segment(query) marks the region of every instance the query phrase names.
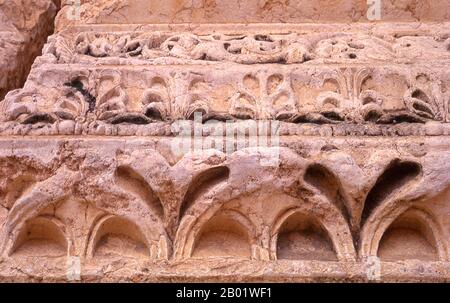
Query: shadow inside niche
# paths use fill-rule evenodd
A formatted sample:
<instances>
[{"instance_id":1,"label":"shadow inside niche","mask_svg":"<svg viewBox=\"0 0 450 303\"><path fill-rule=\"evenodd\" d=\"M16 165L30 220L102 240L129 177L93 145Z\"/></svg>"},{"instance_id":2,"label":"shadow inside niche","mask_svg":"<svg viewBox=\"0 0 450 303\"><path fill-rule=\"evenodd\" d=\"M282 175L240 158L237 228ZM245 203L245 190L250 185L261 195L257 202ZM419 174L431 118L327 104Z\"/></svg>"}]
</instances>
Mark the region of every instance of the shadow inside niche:
<instances>
[{"instance_id":1,"label":"shadow inside niche","mask_svg":"<svg viewBox=\"0 0 450 303\"><path fill-rule=\"evenodd\" d=\"M297 213L292 215L284 222L279 231L277 243L277 259L300 260L333 261L338 261L337 257L334 251L333 246L328 234L317 220L310 216L301 213Z\"/></svg>"},{"instance_id":2,"label":"shadow inside niche","mask_svg":"<svg viewBox=\"0 0 450 303\"><path fill-rule=\"evenodd\" d=\"M411 212L407 212L395 220L385 232L379 244L378 255L381 260L386 261L392 261L411 260L413 259L425 261L438 261L438 256L435 239L433 233L426 223L421 220Z\"/></svg>"},{"instance_id":3,"label":"shadow inside niche","mask_svg":"<svg viewBox=\"0 0 450 303\"><path fill-rule=\"evenodd\" d=\"M149 256L149 250L145 243L146 243L144 236L136 225L129 221L118 217L112 217L103 222L95 236L94 243L94 250L93 255L96 257L125 257L123 256L141 258Z\"/></svg>"},{"instance_id":4,"label":"shadow inside niche","mask_svg":"<svg viewBox=\"0 0 450 303\"><path fill-rule=\"evenodd\" d=\"M12 250L12 255L22 257L26 256L43 257L62 257L67 256L68 244L63 232L52 220L44 217L37 217L27 222L24 228L20 231Z\"/></svg>"},{"instance_id":5,"label":"shadow inside niche","mask_svg":"<svg viewBox=\"0 0 450 303\"><path fill-rule=\"evenodd\" d=\"M421 168L419 164L412 162L396 159L390 163L382 175L378 179L376 183L367 196L362 215L361 225L363 225L376 207L390 195L395 191L398 191L408 183L417 177L421 172Z\"/></svg>"},{"instance_id":6,"label":"shadow inside niche","mask_svg":"<svg viewBox=\"0 0 450 303\"><path fill-rule=\"evenodd\" d=\"M340 211L344 217L347 222L350 222L350 215L347 209L346 203L343 194L340 181L331 171L322 165L318 164L312 164L307 169L304 177L305 181L316 188L330 200Z\"/></svg>"},{"instance_id":7,"label":"shadow inside niche","mask_svg":"<svg viewBox=\"0 0 450 303\"><path fill-rule=\"evenodd\" d=\"M249 237L244 226L235 220L225 215L221 214L216 216L211 219L203 226L199 236L196 241L192 256L196 258L215 257L232 257L250 259L251 255L251 249Z\"/></svg>"},{"instance_id":8,"label":"shadow inside niche","mask_svg":"<svg viewBox=\"0 0 450 303\"><path fill-rule=\"evenodd\" d=\"M181 206L180 213L180 218L182 218L186 212L197 199L201 196L207 192L216 185L220 183L225 182L229 177L230 171L228 167L223 166L219 166L208 169L198 175L191 181L189 189L186 193Z\"/></svg>"},{"instance_id":9,"label":"shadow inside niche","mask_svg":"<svg viewBox=\"0 0 450 303\"><path fill-rule=\"evenodd\" d=\"M135 171L130 167L126 166L120 166L116 171L115 175L116 181L118 185L128 192L134 194L146 202L148 206L152 209L159 218L163 218L164 214L164 209L162 204L159 198L153 191L151 187L140 174Z\"/></svg>"}]
</instances>

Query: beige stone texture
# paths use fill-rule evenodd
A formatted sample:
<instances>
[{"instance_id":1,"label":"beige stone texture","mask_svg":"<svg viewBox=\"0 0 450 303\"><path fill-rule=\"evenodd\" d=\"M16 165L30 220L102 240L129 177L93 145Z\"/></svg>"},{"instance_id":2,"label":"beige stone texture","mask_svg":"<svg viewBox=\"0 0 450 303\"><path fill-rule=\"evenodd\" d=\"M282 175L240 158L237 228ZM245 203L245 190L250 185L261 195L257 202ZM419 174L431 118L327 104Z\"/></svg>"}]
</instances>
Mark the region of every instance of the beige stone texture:
<instances>
[{"instance_id":1,"label":"beige stone texture","mask_svg":"<svg viewBox=\"0 0 450 303\"><path fill-rule=\"evenodd\" d=\"M349 282L450 281L450 26L448 1L382 1L382 19L373 23L366 20L367 1L253 1L132 1L81 1L79 20L73 20L73 1L64 1L56 20L57 32L48 38L23 87L8 93L0 107L0 281L117 282Z\"/></svg>"},{"instance_id":2,"label":"beige stone texture","mask_svg":"<svg viewBox=\"0 0 450 303\"><path fill-rule=\"evenodd\" d=\"M63 1L62 12L58 18L57 26L60 30L70 24L78 23L113 24L141 24L220 23L305 23L340 22L367 22L367 0L225 0L159 0L155 1L139 0L101 0L95 1L81 0L81 19L77 21L66 17L74 15L72 0ZM448 0L382 0L382 21L401 22L449 21L450 17Z\"/></svg>"},{"instance_id":3,"label":"beige stone texture","mask_svg":"<svg viewBox=\"0 0 450 303\"><path fill-rule=\"evenodd\" d=\"M52 33L54 28L53 21L56 15L56 7L55 3L50 0L0 0L0 39L0 99L1 101L7 92L13 89L20 88L23 84L34 60L40 54L48 35Z\"/></svg>"}]
</instances>

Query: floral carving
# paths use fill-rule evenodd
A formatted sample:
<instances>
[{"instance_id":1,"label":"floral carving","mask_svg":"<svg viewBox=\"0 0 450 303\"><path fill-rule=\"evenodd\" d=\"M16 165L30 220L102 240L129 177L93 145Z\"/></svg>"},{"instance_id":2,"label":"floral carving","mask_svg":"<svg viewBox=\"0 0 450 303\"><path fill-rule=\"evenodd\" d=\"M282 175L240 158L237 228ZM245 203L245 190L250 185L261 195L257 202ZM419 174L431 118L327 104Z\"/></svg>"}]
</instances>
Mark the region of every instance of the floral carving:
<instances>
[{"instance_id":1,"label":"floral carving","mask_svg":"<svg viewBox=\"0 0 450 303\"><path fill-rule=\"evenodd\" d=\"M231 97L231 115L239 119L278 119L283 120L291 118L297 111L293 92L290 86L290 80L279 74L274 74L270 75L264 74L247 74L238 85L238 91Z\"/></svg>"},{"instance_id":2,"label":"floral carving","mask_svg":"<svg viewBox=\"0 0 450 303\"><path fill-rule=\"evenodd\" d=\"M206 116L209 112L209 106L210 98L208 94L210 89L208 85L204 80L202 76L188 73L177 73L170 77L166 78L156 77L151 80L150 87L144 91L142 99L143 113L147 117L155 120L166 121L181 119L193 119L195 113L199 112L202 116Z\"/></svg>"}]
</instances>

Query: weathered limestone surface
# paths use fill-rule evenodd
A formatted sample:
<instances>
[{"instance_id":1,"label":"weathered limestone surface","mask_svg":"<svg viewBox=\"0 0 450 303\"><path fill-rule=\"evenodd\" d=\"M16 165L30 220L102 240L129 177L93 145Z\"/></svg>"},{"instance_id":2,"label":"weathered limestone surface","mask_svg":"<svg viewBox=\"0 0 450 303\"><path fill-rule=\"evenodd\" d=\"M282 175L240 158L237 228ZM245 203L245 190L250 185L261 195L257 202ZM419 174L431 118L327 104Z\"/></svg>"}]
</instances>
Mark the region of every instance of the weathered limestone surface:
<instances>
[{"instance_id":1,"label":"weathered limestone surface","mask_svg":"<svg viewBox=\"0 0 450 303\"><path fill-rule=\"evenodd\" d=\"M57 25L59 29L66 27L67 23L90 24L143 24L216 23L266 23L347 22L367 21L367 0L262 0L170 0L164 1L130 0L125 1L117 0L103 0L97 1L81 0L82 8L80 20L74 20L65 16L74 15L72 1L67 0L63 2L62 12L59 16ZM382 2L382 13L383 21L404 22L448 21L450 17L448 0L387 0Z\"/></svg>"},{"instance_id":2,"label":"weathered limestone surface","mask_svg":"<svg viewBox=\"0 0 450 303\"><path fill-rule=\"evenodd\" d=\"M52 33L54 28L53 21L56 15L56 4L51 0L1 0L0 5L0 99L1 101L8 91L21 87L25 80L32 64L35 58L40 54L47 37Z\"/></svg>"},{"instance_id":3,"label":"weathered limestone surface","mask_svg":"<svg viewBox=\"0 0 450 303\"><path fill-rule=\"evenodd\" d=\"M49 38L41 56L37 58L23 88L10 92L0 106L0 281L332 281L450 281L450 26L448 1L383 1L383 21L371 23L365 21L366 1L130 1L82 1L80 19L73 21L70 2L64 0L57 20L58 32Z\"/></svg>"}]
</instances>

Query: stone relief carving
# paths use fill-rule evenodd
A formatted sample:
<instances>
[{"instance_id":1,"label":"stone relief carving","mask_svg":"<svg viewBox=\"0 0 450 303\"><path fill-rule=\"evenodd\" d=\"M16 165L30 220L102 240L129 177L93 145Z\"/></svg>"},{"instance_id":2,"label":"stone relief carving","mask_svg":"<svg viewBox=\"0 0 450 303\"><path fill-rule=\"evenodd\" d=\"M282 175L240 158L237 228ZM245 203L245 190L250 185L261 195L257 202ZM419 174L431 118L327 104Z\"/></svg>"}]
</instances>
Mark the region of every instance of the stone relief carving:
<instances>
[{"instance_id":1,"label":"stone relief carving","mask_svg":"<svg viewBox=\"0 0 450 303\"><path fill-rule=\"evenodd\" d=\"M367 70L361 70L356 79L359 91L359 98L362 105L361 112L365 121L377 121L380 123L391 123L396 121L417 122L422 122L428 119L442 121L445 114L442 103L437 100L442 100L443 96L439 79L430 74L422 74L419 70L409 75L405 75L390 73L383 75L383 80L377 75ZM383 95L382 89L390 95ZM376 76L379 80L373 80Z\"/></svg>"},{"instance_id":2,"label":"stone relief carving","mask_svg":"<svg viewBox=\"0 0 450 303\"><path fill-rule=\"evenodd\" d=\"M127 100L127 96L121 85L121 76L119 72L115 71L102 71L98 73L94 71L92 72L81 72L74 75L69 75L69 81L60 84L59 90L57 96L51 96L53 100L44 99L46 96L32 88L30 91L14 91L6 98L2 105L2 112L6 120L18 120L25 124L31 124L41 122L53 123L57 120L97 119L101 120L105 120L126 109Z\"/></svg>"},{"instance_id":3,"label":"stone relief carving","mask_svg":"<svg viewBox=\"0 0 450 303\"><path fill-rule=\"evenodd\" d=\"M141 82L138 86L127 78L139 76L135 72L106 69L74 72L60 75L67 80L58 80L58 85L50 90L39 90L33 85L9 94L2 105L2 121L16 121L26 125L42 122L52 123L65 120L80 121L101 121L112 124L147 124L160 121L190 120L197 111L207 120L212 119L223 121L229 119L279 120L294 123L332 124L341 123L357 123L396 124L401 122L422 123L429 121L445 122L448 118L446 112L447 96L442 79L447 75L419 68L407 70L402 68L384 68L309 68L279 69L279 73L270 68L253 68L235 73L231 71L217 75L213 72L205 73L195 70L158 73L143 72ZM214 94L224 86L220 82L227 81L230 76L235 82L229 83L230 91L219 96ZM44 72L38 75L38 81L50 81L51 77ZM216 104L224 104L219 109Z\"/></svg>"},{"instance_id":4,"label":"stone relief carving","mask_svg":"<svg viewBox=\"0 0 450 303\"><path fill-rule=\"evenodd\" d=\"M59 155L44 163L34 157L21 158L21 167L17 167L11 156L1 156L0 167L7 177L1 179L2 206L9 211L1 234L3 256L25 255L31 257L41 257L46 250L51 250L55 257L78 256L103 259L116 258L118 253L133 258L164 259L175 260L223 257L258 260L294 259L349 262L380 254L388 260L399 256L382 239L392 226L417 223L418 233L433 239L423 251L418 251L414 257L424 260L448 260L448 244L444 237L438 212L439 193L448 192L450 181L447 175L449 160L446 153L430 153L422 157L406 156L400 157L394 151L381 151L372 155L361 167L349 153L338 150L323 151L308 157L303 157L286 147L281 154L281 167L263 167L258 164L260 159L269 156L265 151L242 150L230 155L211 150L203 154L188 154L171 164L155 150L116 151L118 156L108 156L101 161L87 149L66 145L59 148ZM315 242L309 244L294 233L315 233ZM70 219L72 215L62 209L72 209L84 212L85 216ZM115 247L115 241L105 237L120 237L125 246ZM235 174L236 170L242 172L242 164L249 168L246 174ZM42 239L37 233L43 229L49 231ZM307 245L300 249L292 244L294 237L299 245ZM308 245L317 245L315 252L309 251ZM307 225L295 225L302 221ZM290 243L284 238L291 237Z\"/></svg>"},{"instance_id":5,"label":"stone relief carving","mask_svg":"<svg viewBox=\"0 0 450 303\"><path fill-rule=\"evenodd\" d=\"M71 42L69 37L65 38L59 36L50 39L46 52L59 58L59 63L80 62L93 62L93 60L112 58L134 59L152 62L156 64L167 62L170 58L177 59L176 63L215 62L232 62L240 64L265 64L274 63L289 64L335 62L357 62L380 61L388 62L394 60L401 62L421 59L424 52L428 58L441 59L450 59L448 52L450 41L447 33L439 36L413 35L398 35L394 34L377 37L372 35L358 33L270 34L252 34L230 35L223 34L201 35L186 33L173 34L164 32L140 33L106 33L81 33Z\"/></svg>"},{"instance_id":6,"label":"stone relief carving","mask_svg":"<svg viewBox=\"0 0 450 303\"><path fill-rule=\"evenodd\" d=\"M194 112L198 112L205 116L209 111L209 105L212 101L209 95L210 87L204 80L200 74L179 72L181 73L173 73L170 77L166 79L159 77L154 77L150 83L150 87L145 90L141 102L146 116L157 120L168 121L179 119L193 119Z\"/></svg>"},{"instance_id":7,"label":"stone relief carving","mask_svg":"<svg viewBox=\"0 0 450 303\"><path fill-rule=\"evenodd\" d=\"M290 84L290 79L281 74L276 74L256 73L255 75L249 73L243 77L242 81L238 83L238 89L231 99L231 107L230 111L233 116L239 119L274 119L278 118L285 119L295 114L297 107L294 94Z\"/></svg>"},{"instance_id":8,"label":"stone relief carving","mask_svg":"<svg viewBox=\"0 0 450 303\"><path fill-rule=\"evenodd\" d=\"M34 63L23 88L9 92L0 103L0 281L187 281L425 281L447 281L450 276L449 226L450 198L450 73L446 68L450 61L450 33L443 19L445 3L421 5L419 20L426 20L437 11L436 23L351 22L314 24L313 20L344 20L332 10L316 10L317 3L295 9L297 0L285 5L276 1L239 1L239 11L228 1L199 1L195 3L167 5L167 1L132 1L126 4L109 1L83 1L78 20L66 20L69 4L63 2L54 33ZM405 10L384 8L383 18L412 18L410 6ZM361 10L346 5L344 18L361 19ZM292 13L286 20L279 18L289 5ZM0 49L6 50L14 41L7 37ZM347 1L327 1L336 8ZM242 24L221 24L232 19ZM287 20L309 20L290 24ZM366 0L358 0L363 8Z\"/></svg>"},{"instance_id":9,"label":"stone relief carving","mask_svg":"<svg viewBox=\"0 0 450 303\"><path fill-rule=\"evenodd\" d=\"M436 176L448 170L448 159L442 154L429 154L422 158L406 157L400 158L393 152L384 151L385 157L372 156L364 166L359 166L349 154L338 150L322 152L311 158L304 158L288 149L282 150L282 168L266 168L258 166L258 158L267 157L264 152L240 151L228 156L211 150L209 155L187 155L174 164L169 164L156 150L125 152L93 166L88 150L72 150L65 147L61 156L44 165L34 158L26 159L20 170L2 180L1 193L9 202L1 202L9 212L1 234L3 254L27 253L28 246L37 244L22 234L26 230L47 226L58 230L68 254L96 257L97 244L106 233L102 235L102 226L106 224L109 233L116 234L113 222L122 226L121 232L134 241L143 242L146 249L136 247L140 256L144 255L151 259L194 258L212 257L217 252L222 256L228 252L232 258L246 258L267 260L280 258L280 254L289 259L295 256L280 250L280 234L294 231L282 224L290 220L305 220L313 225L307 227L320 235L328 235L319 241L330 241L318 255L298 254L296 258L350 261L377 254L382 234L398 218L409 216L431 220L436 260L448 260L448 249L434 211L432 198L449 189L450 179L442 178L436 183ZM224 220L235 221L249 237L249 243L235 251L216 250L207 233L221 233L213 227L215 219L218 223ZM57 209L62 207L86 208L86 215L90 222L77 221L73 224L89 224L81 226L68 225L67 211L61 218ZM12 158L2 157L1 168L5 173L16 168ZM265 199L277 200L272 211L265 213ZM247 192L249 176L272 176L266 180L253 177L251 192ZM250 168L244 175L234 173L235 169L241 171L243 162ZM254 203L261 204L261 212L247 212L255 207ZM284 180L283 187L278 187L271 179ZM431 186L438 190L433 193L422 190ZM344 171L341 162L348 164ZM354 178L346 178L350 173ZM296 248L282 247L287 250Z\"/></svg>"},{"instance_id":10,"label":"stone relief carving","mask_svg":"<svg viewBox=\"0 0 450 303\"><path fill-rule=\"evenodd\" d=\"M221 34L202 36L184 33L172 36L166 33L137 34L124 35L83 33L76 38L75 47L76 53L97 58L108 57L114 57L150 59L157 59L163 57L173 57L188 60L219 61L226 61L244 64L267 63L301 63L310 59L308 49L309 42L294 34L282 36L282 38L265 35L251 35L229 36Z\"/></svg>"}]
</instances>

